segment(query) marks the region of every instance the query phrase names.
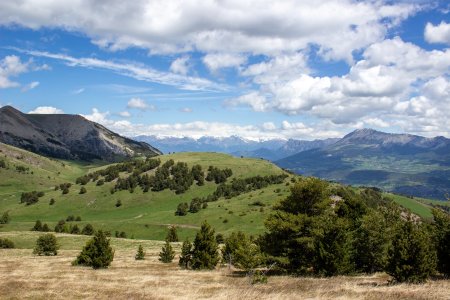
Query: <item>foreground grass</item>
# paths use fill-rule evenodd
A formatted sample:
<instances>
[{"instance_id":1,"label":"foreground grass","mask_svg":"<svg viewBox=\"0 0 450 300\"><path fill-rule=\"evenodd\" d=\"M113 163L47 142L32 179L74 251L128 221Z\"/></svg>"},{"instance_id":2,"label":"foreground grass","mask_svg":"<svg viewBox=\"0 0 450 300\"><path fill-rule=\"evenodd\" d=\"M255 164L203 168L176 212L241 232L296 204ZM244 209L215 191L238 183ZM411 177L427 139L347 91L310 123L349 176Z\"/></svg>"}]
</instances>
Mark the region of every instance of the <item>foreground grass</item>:
<instances>
[{"instance_id":1,"label":"foreground grass","mask_svg":"<svg viewBox=\"0 0 450 300\"><path fill-rule=\"evenodd\" d=\"M0 249L0 298L5 299L208 299L212 298L217 299L382 299L386 300L411 299L447 299L450 288L450 280L438 280L419 285L388 285L388 275L378 274L371 276L342 276L330 278L311 278L280 276L269 277L268 284L251 285L246 277L238 276L226 267L218 268L213 271L195 271L181 270L177 265L179 250L178 246L176 260L168 265L158 262L158 253L160 249L160 242L142 241L131 241L135 244L143 242L147 257L142 261L136 261L134 257L136 250L129 247L129 241L112 241L115 248L115 257L110 269L96 270L88 268L71 266L71 262L80 251L74 250L61 250L57 257L34 256L31 249Z\"/></svg>"}]
</instances>

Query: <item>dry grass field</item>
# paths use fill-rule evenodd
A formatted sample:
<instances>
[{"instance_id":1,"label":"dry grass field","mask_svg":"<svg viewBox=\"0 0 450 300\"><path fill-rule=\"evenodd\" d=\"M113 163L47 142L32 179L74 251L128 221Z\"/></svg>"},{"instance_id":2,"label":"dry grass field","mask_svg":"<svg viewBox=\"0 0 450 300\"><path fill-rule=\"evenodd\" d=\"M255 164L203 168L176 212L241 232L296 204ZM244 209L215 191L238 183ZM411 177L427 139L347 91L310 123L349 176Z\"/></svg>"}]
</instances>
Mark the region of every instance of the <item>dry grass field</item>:
<instances>
[{"instance_id":1,"label":"dry grass field","mask_svg":"<svg viewBox=\"0 0 450 300\"><path fill-rule=\"evenodd\" d=\"M268 284L251 285L247 278L234 275L225 267L212 271L189 271L178 268L177 263L163 264L158 261L159 243L153 243L152 246L146 245L146 259L141 262L134 259L135 249L121 248L116 250L114 261L109 269L95 270L88 268L71 266L71 262L79 251L73 250L61 250L57 257L34 256L31 249L0 249L0 299L211 299L348 299L450 299L450 280L434 280L422 285L388 285L388 275L380 274L372 276L338 277L325 279L278 276L269 277Z\"/></svg>"}]
</instances>

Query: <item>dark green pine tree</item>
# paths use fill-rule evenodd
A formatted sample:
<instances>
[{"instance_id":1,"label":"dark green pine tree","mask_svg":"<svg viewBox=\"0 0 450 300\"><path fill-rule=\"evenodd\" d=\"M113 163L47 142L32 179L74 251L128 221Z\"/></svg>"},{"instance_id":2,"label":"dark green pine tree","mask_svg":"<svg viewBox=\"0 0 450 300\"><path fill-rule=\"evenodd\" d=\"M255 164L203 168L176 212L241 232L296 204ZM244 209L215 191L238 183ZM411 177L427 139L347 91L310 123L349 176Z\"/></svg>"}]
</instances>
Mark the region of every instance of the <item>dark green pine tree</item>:
<instances>
[{"instance_id":1,"label":"dark green pine tree","mask_svg":"<svg viewBox=\"0 0 450 300\"><path fill-rule=\"evenodd\" d=\"M387 229L387 223L383 214L376 210L372 210L362 218L360 226L354 231L353 248L353 259L355 263L356 270L366 273L372 273L382 271L385 267L390 238L390 233Z\"/></svg>"},{"instance_id":2,"label":"dark green pine tree","mask_svg":"<svg viewBox=\"0 0 450 300\"><path fill-rule=\"evenodd\" d=\"M353 270L350 258L351 250L348 221L342 218L339 218L333 215L328 216L324 215L315 231L314 246L315 254L313 260L313 268L315 273L319 275L330 276L346 274Z\"/></svg>"},{"instance_id":3,"label":"dark green pine tree","mask_svg":"<svg viewBox=\"0 0 450 300\"><path fill-rule=\"evenodd\" d=\"M445 275L446 277L450 277L450 215L436 209L437 210L433 210L434 224L434 235L437 253L437 267L438 271Z\"/></svg>"},{"instance_id":4,"label":"dark green pine tree","mask_svg":"<svg viewBox=\"0 0 450 300\"><path fill-rule=\"evenodd\" d=\"M204 221L201 226L200 231L196 235L194 242L192 254L192 269L214 269L217 264L219 260L218 250L218 246L215 239L215 232L208 223Z\"/></svg>"},{"instance_id":5,"label":"dark green pine tree","mask_svg":"<svg viewBox=\"0 0 450 300\"><path fill-rule=\"evenodd\" d=\"M160 253L159 254L159 260L164 263L168 263L172 262L175 256L175 252L174 252L172 247L169 241L167 239Z\"/></svg>"},{"instance_id":6,"label":"dark green pine tree","mask_svg":"<svg viewBox=\"0 0 450 300\"><path fill-rule=\"evenodd\" d=\"M10 220L9 212L4 212L1 218L0 219L0 224L7 224L11 221Z\"/></svg>"},{"instance_id":7,"label":"dark green pine tree","mask_svg":"<svg viewBox=\"0 0 450 300\"><path fill-rule=\"evenodd\" d=\"M91 266L93 269L106 268L110 265L113 260L114 256L114 252L110 245L110 241L104 232L100 230L96 233L94 237L88 241L84 247L81 252L73 263L73 265L80 265Z\"/></svg>"},{"instance_id":8,"label":"dark green pine tree","mask_svg":"<svg viewBox=\"0 0 450 300\"><path fill-rule=\"evenodd\" d=\"M40 220L37 220L35 223L35 224L32 229L32 231L43 231L42 228L42 224Z\"/></svg>"},{"instance_id":9,"label":"dark green pine tree","mask_svg":"<svg viewBox=\"0 0 450 300\"><path fill-rule=\"evenodd\" d=\"M145 258L145 253L143 249L142 245L139 245L137 252L135 256L135 259L138 260L144 260Z\"/></svg>"},{"instance_id":10,"label":"dark green pine tree","mask_svg":"<svg viewBox=\"0 0 450 300\"><path fill-rule=\"evenodd\" d=\"M179 261L179 266L185 269L186 269L190 268L192 260L192 243L187 239L183 242Z\"/></svg>"},{"instance_id":11,"label":"dark green pine tree","mask_svg":"<svg viewBox=\"0 0 450 300\"><path fill-rule=\"evenodd\" d=\"M402 222L394 235L391 246L388 253L388 259L386 268L386 272L394 278L398 282L420 283L425 281L435 271L436 263L436 253L430 237L421 225L415 224L410 216L407 220Z\"/></svg>"},{"instance_id":12,"label":"dark green pine tree","mask_svg":"<svg viewBox=\"0 0 450 300\"><path fill-rule=\"evenodd\" d=\"M176 227L172 225L172 226L169 227L168 232L166 238L169 242L178 242L179 240L177 233L177 231Z\"/></svg>"},{"instance_id":13,"label":"dark green pine tree","mask_svg":"<svg viewBox=\"0 0 450 300\"><path fill-rule=\"evenodd\" d=\"M48 223L44 223L42 227L42 231L45 232L49 232L50 230L49 226L46 224Z\"/></svg>"}]
</instances>

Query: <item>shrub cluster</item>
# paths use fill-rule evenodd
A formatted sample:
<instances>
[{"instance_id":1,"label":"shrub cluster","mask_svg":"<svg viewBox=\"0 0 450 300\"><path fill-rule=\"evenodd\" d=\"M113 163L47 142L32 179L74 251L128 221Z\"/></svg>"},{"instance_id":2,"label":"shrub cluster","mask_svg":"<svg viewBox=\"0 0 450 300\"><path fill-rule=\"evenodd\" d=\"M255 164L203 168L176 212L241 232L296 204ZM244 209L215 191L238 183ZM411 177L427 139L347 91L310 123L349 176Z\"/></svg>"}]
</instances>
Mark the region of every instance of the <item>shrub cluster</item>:
<instances>
[{"instance_id":1,"label":"shrub cluster","mask_svg":"<svg viewBox=\"0 0 450 300\"><path fill-rule=\"evenodd\" d=\"M175 215L180 216L185 216L188 212L195 213L203 209L207 208L207 202L217 201L221 197L228 199L241 195L240 194L264 188L272 184L279 184L283 182L287 176L285 173L280 175L260 176L256 176L243 179L234 178L230 184L222 183L218 185L214 193L202 198L197 197L193 198L189 204L185 202L179 204L175 212ZM213 166L212 169L216 169Z\"/></svg>"},{"instance_id":2,"label":"shrub cluster","mask_svg":"<svg viewBox=\"0 0 450 300\"><path fill-rule=\"evenodd\" d=\"M21 194L21 198L20 203L24 203L27 205L29 205L37 203L39 200L39 198L44 196L44 192L41 192L34 191L30 192L25 192Z\"/></svg>"},{"instance_id":3,"label":"shrub cluster","mask_svg":"<svg viewBox=\"0 0 450 300\"><path fill-rule=\"evenodd\" d=\"M228 168L223 169L223 170L213 166L209 166L208 170L208 174L206 178L207 181L213 181L217 184L223 183L226 182L227 178L231 177L232 175L232 170Z\"/></svg>"},{"instance_id":4,"label":"shrub cluster","mask_svg":"<svg viewBox=\"0 0 450 300\"><path fill-rule=\"evenodd\" d=\"M296 183L291 189L291 194L274 207L274 213L270 215L266 222L267 232L257 239L262 251L281 268L288 272L299 274L312 274L320 276L330 276L354 273L368 273L384 271L391 275L395 281L416 283L424 281L437 270L444 274L448 273L450 230L450 216L440 211L434 211L434 223L430 226L414 218L388 199L384 198L380 192L372 189L357 193L350 188L342 187L336 189L327 183L316 178L305 178ZM233 242L245 240L241 237L230 237L225 248L226 253L232 252Z\"/></svg>"}]
</instances>

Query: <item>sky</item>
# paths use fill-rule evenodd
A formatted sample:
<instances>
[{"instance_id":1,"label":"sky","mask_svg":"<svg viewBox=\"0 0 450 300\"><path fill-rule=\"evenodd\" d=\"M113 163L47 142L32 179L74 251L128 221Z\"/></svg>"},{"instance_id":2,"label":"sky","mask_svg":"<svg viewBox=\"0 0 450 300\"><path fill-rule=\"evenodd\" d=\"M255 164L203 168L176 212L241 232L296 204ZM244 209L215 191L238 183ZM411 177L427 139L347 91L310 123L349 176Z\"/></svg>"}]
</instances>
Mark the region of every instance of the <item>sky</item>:
<instances>
[{"instance_id":1,"label":"sky","mask_svg":"<svg viewBox=\"0 0 450 300\"><path fill-rule=\"evenodd\" d=\"M416 134L429 137L441 135L450 137L450 1L337 0L321 1L279 0L137 0L133 1L43 0L0 1L0 106L11 105L26 113L58 113L79 114L125 136L147 135L200 137L205 136L223 137L235 135L254 140L278 138L311 140L342 136L355 129L372 128L387 132Z\"/></svg>"}]
</instances>

